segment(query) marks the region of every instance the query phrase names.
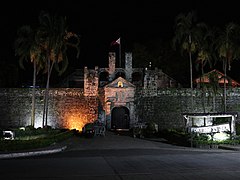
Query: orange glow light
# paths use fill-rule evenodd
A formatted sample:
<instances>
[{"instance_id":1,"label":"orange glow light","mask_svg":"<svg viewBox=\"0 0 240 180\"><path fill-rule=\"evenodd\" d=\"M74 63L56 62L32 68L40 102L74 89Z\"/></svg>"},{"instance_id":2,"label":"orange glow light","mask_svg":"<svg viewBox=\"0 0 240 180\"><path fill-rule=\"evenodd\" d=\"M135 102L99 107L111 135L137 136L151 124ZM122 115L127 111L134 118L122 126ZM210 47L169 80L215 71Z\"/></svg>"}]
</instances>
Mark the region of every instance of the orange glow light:
<instances>
[{"instance_id":1,"label":"orange glow light","mask_svg":"<svg viewBox=\"0 0 240 180\"><path fill-rule=\"evenodd\" d=\"M78 112L78 113L67 114L65 115L67 122L66 126L67 126L68 129L75 129L79 131L82 131L82 129L86 123L90 122L92 122L88 120L86 115L83 115Z\"/></svg>"}]
</instances>

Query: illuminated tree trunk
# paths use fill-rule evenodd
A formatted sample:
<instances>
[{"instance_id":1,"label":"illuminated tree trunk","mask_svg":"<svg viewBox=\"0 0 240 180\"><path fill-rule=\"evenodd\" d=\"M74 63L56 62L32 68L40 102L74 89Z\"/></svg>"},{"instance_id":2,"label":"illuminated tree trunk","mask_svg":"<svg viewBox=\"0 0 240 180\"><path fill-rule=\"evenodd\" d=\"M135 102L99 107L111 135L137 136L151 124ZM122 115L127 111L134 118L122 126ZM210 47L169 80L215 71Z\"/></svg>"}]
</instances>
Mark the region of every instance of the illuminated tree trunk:
<instances>
[{"instance_id":1,"label":"illuminated tree trunk","mask_svg":"<svg viewBox=\"0 0 240 180\"><path fill-rule=\"evenodd\" d=\"M47 80L45 93L44 102L43 118L43 127L47 127L48 123L48 113L49 97L49 88L50 78L52 70L54 63L53 61L52 65L49 58L48 60L48 69Z\"/></svg>"},{"instance_id":2,"label":"illuminated tree trunk","mask_svg":"<svg viewBox=\"0 0 240 180\"><path fill-rule=\"evenodd\" d=\"M226 75L227 77L226 73L227 69L226 71L227 67L227 63L226 62L222 63L224 64L224 94L223 92L224 96L224 112L226 112L226 98L227 100L226 95Z\"/></svg>"},{"instance_id":3,"label":"illuminated tree trunk","mask_svg":"<svg viewBox=\"0 0 240 180\"><path fill-rule=\"evenodd\" d=\"M191 40L191 35L189 35L189 57L190 71L190 80L191 94L191 109L193 112L193 78L192 75L193 77L192 73L193 75L192 70L192 60L191 45L192 41Z\"/></svg>"},{"instance_id":4,"label":"illuminated tree trunk","mask_svg":"<svg viewBox=\"0 0 240 180\"><path fill-rule=\"evenodd\" d=\"M34 60L33 64L34 62L34 66L33 77L33 81L32 96L32 109L31 122L31 126L33 126L34 128L35 122L35 95L36 81L36 60Z\"/></svg>"}]
</instances>

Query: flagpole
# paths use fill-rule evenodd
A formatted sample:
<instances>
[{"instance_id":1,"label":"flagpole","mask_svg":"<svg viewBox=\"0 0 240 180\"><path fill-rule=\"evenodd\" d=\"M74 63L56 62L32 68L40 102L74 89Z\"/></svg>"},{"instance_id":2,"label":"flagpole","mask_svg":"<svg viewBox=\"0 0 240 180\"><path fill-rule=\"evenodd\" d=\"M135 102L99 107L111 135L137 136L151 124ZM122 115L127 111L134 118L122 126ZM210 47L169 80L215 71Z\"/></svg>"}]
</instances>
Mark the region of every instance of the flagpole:
<instances>
[{"instance_id":1,"label":"flagpole","mask_svg":"<svg viewBox=\"0 0 240 180\"><path fill-rule=\"evenodd\" d=\"M121 42L119 45L119 66L121 69ZM119 39L120 39L120 38L119 37Z\"/></svg>"},{"instance_id":2,"label":"flagpole","mask_svg":"<svg viewBox=\"0 0 240 180\"><path fill-rule=\"evenodd\" d=\"M116 45L120 46L119 47L119 68L121 68L121 38L116 39L118 40L112 42L111 45L111 46Z\"/></svg>"}]
</instances>

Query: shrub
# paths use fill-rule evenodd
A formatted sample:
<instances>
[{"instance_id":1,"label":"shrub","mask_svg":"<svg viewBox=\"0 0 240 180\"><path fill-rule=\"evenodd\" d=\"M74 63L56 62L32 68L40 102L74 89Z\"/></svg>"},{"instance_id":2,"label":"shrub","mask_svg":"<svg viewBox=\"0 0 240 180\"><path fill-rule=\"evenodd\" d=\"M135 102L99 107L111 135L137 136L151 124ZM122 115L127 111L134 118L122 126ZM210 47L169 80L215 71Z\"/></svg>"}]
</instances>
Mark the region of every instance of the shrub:
<instances>
[{"instance_id":1,"label":"shrub","mask_svg":"<svg viewBox=\"0 0 240 180\"><path fill-rule=\"evenodd\" d=\"M35 130L34 126L28 125L30 126L26 126L25 129L25 130L29 131L28 130L32 131L30 130Z\"/></svg>"},{"instance_id":2,"label":"shrub","mask_svg":"<svg viewBox=\"0 0 240 180\"><path fill-rule=\"evenodd\" d=\"M182 146L186 146L189 147L190 145L190 140L189 142L190 136L191 135L182 129L161 129L163 130L159 131L159 136L165 138L168 142L169 143Z\"/></svg>"},{"instance_id":3,"label":"shrub","mask_svg":"<svg viewBox=\"0 0 240 180\"><path fill-rule=\"evenodd\" d=\"M209 136L205 134L194 134L193 138L193 142L195 146L198 145L205 145L213 143L212 142L209 138Z\"/></svg>"}]
</instances>

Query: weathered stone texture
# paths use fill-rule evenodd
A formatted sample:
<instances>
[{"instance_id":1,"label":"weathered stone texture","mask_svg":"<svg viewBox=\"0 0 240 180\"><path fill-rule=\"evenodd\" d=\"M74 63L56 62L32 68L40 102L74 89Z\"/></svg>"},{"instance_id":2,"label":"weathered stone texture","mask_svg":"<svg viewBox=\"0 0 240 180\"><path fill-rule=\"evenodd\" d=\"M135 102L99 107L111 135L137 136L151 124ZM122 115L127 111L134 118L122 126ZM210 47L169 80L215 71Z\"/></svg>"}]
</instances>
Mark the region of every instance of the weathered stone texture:
<instances>
[{"instance_id":1,"label":"weathered stone texture","mask_svg":"<svg viewBox=\"0 0 240 180\"><path fill-rule=\"evenodd\" d=\"M97 119L98 109L98 102L97 97L85 97L83 94L83 89L74 88L50 89L49 102L48 125L57 128L59 127L64 128L69 128L73 123L77 124L81 121L85 122L90 121ZM32 89L0 89L0 109L1 107L0 116L0 127L8 127L25 126L30 125L31 119L31 105ZM43 102L44 89L36 89L36 114L35 127L42 127Z\"/></svg>"},{"instance_id":2,"label":"weathered stone texture","mask_svg":"<svg viewBox=\"0 0 240 180\"><path fill-rule=\"evenodd\" d=\"M94 70L90 69L89 70L86 66L84 69L84 96L97 96L98 94L98 85L99 81L98 72L98 67L96 66Z\"/></svg>"},{"instance_id":3,"label":"weathered stone texture","mask_svg":"<svg viewBox=\"0 0 240 180\"><path fill-rule=\"evenodd\" d=\"M138 90L137 95L135 99L136 109L136 116L138 121L149 122L154 122L158 124L160 129L173 128L184 128L185 123L181 113L208 112L223 112L223 103L222 96L219 91L219 94L215 98L215 104L213 99L213 95L205 92L205 93L198 89L193 91L193 109L191 103L191 89L163 89L156 91L150 92L152 91ZM228 90L227 103L227 112L237 112L239 115L240 109L240 89L234 89ZM214 107L215 105L215 111Z\"/></svg>"},{"instance_id":4,"label":"weathered stone texture","mask_svg":"<svg viewBox=\"0 0 240 180\"><path fill-rule=\"evenodd\" d=\"M129 82L132 82L132 70L133 72L132 63L132 53L128 52L130 53L125 53L125 64L126 78Z\"/></svg>"},{"instance_id":5,"label":"weathered stone texture","mask_svg":"<svg viewBox=\"0 0 240 180\"><path fill-rule=\"evenodd\" d=\"M107 107L106 101L114 97L112 102L114 106L112 107L122 105L128 108L130 112L131 123L138 121L148 122L152 121L157 123L160 129L171 128L183 128L185 124L181 113L202 112L223 112L223 101L222 90L217 94L214 101L212 92L202 91L196 88L193 92L193 109L191 105L191 89L178 89L170 88L155 90L154 91L138 88L134 91L129 92L123 96L132 98L128 98L122 102L116 100L117 97L120 101L122 96L115 97L116 95L117 90L104 92L103 88L99 89L98 96L84 96L84 90L81 88L57 88L55 89L50 89L48 121L48 125L57 128L57 127L68 128L81 127L81 123L84 123L98 119L98 111L105 109L106 111L106 117L110 115L109 109ZM0 91L0 128L30 125L31 119L31 105L32 89L23 88L15 89L6 89L2 88ZM240 89L237 88L227 90L227 111L240 113ZM36 94L36 118L35 127L41 127L42 125L43 99L44 89L37 89ZM121 92L125 89L120 87L119 92ZM238 117L236 121L240 121Z\"/></svg>"}]
</instances>

